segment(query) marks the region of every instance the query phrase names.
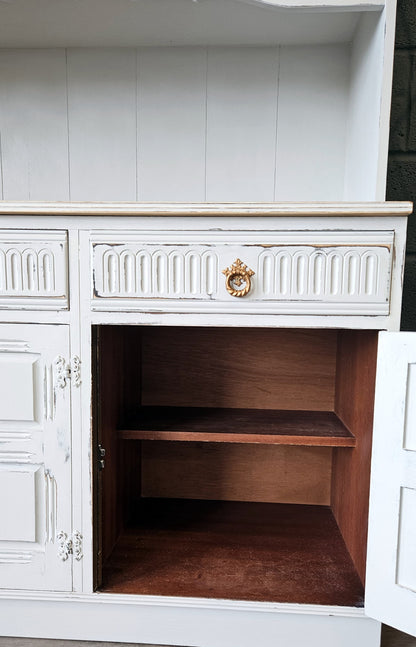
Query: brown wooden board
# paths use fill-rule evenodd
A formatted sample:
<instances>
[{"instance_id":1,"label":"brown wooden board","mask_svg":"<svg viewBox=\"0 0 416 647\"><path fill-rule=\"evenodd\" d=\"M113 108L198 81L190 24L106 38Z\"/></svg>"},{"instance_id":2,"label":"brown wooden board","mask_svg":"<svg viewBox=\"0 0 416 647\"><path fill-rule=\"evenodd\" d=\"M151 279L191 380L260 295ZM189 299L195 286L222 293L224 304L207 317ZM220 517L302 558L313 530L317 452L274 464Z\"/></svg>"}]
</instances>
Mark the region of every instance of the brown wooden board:
<instances>
[{"instance_id":1,"label":"brown wooden board","mask_svg":"<svg viewBox=\"0 0 416 647\"><path fill-rule=\"evenodd\" d=\"M260 409L233 409L182 407L140 407L134 419L128 422L127 426L118 432L122 439L132 439L223 442L330 446L355 447L355 438L333 412L299 411Z\"/></svg>"},{"instance_id":2,"label":"brown wooden board","mask_svg":"<svg viewBox=\"0 0 416 647\"><path fill-rule=\"evenodd\" d=\"M201 501L175 501L153 500L144 502L137 510L138 520L135 527L123 533L105 567L102 591L114 593L177 596L348 606L363 606L363 588L330 510L326 507Z\"/></svg>"},{"instance_id":3,"label":"brown wooden board","mask_svg":"<svg viewBox=\"0 0 416 647\"><path fill-rule=\"evenodd\" d=\"M312 447L277 445L182 442L142 441L142 496L149 497L214 499L237 501L252 501L276 503L299 503L329 506L333 449L329 447ZM124 441L125 444L141 444L134 441Z\"/></svg>"},{"instance_id":4,"label":"brown wooden board","mask_svg":"<svg viewBox=\"0 0 416 647\"><path fill-rule=\"evenodd\" d=\"M366 555L372 436L376 367L378 335L376 331L344 331L340 333L337 365L336 404L335 411L356 437L356 447L352 450L334 450L332 489L332 507L336 519L362 581L365 582Z\"/></svg>"},{"instance_id":5,"label":"brown wooden board","mask_svg":"<svg viewBox=\"0 0 416 647\"><path fill-rule=\"evenodd\" d=\"M264 329L231 328L156 327L143 329L142 364L142 404L152 406L167 406L278 409L332 411L334 405L337 331L331 330Z\"/></svg>"}]
</instances>

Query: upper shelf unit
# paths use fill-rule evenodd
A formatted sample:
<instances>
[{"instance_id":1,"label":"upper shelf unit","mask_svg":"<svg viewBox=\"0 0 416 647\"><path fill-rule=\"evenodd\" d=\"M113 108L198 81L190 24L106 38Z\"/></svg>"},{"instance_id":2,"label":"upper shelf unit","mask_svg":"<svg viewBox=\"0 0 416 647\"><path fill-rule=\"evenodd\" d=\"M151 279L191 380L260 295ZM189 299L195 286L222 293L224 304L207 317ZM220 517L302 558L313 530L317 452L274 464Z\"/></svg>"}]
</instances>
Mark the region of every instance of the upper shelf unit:
<instances>
[{"instance_id":1,"label":"upper shelf unit","mask_svg":"<svg viewBox=\"0 0 416 647\"><path fill-rule=\"evenodd\" d=\"M0 0L0 41L3 47L134 47L140 45L162 46L167 45L241 45L316 44L351 41L361 13L383 10L384 0L231 0L82 0L67 0L59 2L54 0Z\"/></svg>"},{"instance_id":2,"label":"upper shelf unit","mask_svg":"<svg viewBox=\"0 0 416 647\"><path fill-rule=\"evenodd\" d=\"M0 1L0 43L0 66L1 198L6 200L127 201L180 202L365 201L384 200L385 190L396 0L331 0L316 2L309 0L105 0L16 0L12 2Z\"/></svg>"}]
</instances>

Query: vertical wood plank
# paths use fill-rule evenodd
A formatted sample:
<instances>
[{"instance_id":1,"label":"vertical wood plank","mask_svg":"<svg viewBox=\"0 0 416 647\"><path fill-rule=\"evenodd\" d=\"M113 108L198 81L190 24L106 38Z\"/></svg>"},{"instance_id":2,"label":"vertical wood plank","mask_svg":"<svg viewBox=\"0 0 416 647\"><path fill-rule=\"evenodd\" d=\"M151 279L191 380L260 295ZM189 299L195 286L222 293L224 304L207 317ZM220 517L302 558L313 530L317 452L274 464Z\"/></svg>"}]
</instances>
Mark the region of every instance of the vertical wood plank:
<instances>
[{"instance_id":1,"label":"vertical wood plank","mask_svg":"<svg viewBox=\"0 0 416 647\"><path fill-rule=\"evenodd\" d=\"M236 47L209 49L208 56L207 114L207 201L262 201L273 200L274 192L276 125L278 71L278 48L244 48Z\"/></svg>"},{"instance_id":2,"label":"vertical wood plank","mask_svg":"<svg viewBox=\"0 0 416 647\"><path fill-rule=\"evenodd\" d=\"M0 50L0 125L3 198L9 200L65 200L69 199L68 164L66 76L65 65L65 50L61 49L40 50Z\"/></svg>"},{"instance_id":3,"label":"vertical wood plank","mask_svg":"<svg viewBox=\"0 0 416 647\"><path fill-rule=\"evenodd\" d=\"M205 197L205 134L206 112L206 49L198 47L172 48L151 48L138 49L138 176L139 198L143 200L168 201L203 201Z\"/></svg>"},{"instance_id":4,"label":"vertical wood plank","mask_svg":"<svg viewBox=\"0 0 416 647\"><path fill-rule=\"evenodd\" d=\"M315 47L281 47L280 56L279 99L276 200L329 200L338 199L343 195L345 146L349 74L349 51L346 45Z\"/></svg>"},{"instance_id":5,"label":"vertical wood plank","mask_svg":"<svg viewBox=\"0 0 416 647\"><path fill-rule=\"evenodd\" d=\"M71 200L136 200L136 51L132 49L73 49L68 51L68 98Z\"/></svg>"},{"instance_id":6,"label":"vertical wood plank","mask_svg":"<svg viewBox=\"0 0 416 647\"><path fill-rule=\"evenodd\" d=\"M367 535L373 419L378 337L376 331L341 331L339 335L335 405L335 412L354 435L357 442L355 449L342 451L335 449L333 456L332 489L331 501L333 513L361 580L365 583Z\"/></svg>"}]
</instances>

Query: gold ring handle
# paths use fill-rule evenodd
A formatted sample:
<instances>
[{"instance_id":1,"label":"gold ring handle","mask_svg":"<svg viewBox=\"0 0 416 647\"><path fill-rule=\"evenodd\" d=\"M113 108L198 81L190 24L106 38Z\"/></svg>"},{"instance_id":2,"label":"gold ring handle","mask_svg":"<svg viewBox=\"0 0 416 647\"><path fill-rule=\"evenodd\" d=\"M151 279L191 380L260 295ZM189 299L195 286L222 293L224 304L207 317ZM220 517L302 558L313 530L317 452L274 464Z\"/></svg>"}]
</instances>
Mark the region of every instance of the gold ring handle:
<instances>
[{"instance_id":1,"label":"gold ring handle","mask_svg":"<svg viewBox=\"0 0 416 647\"><path fill-rule=\"evenodd\" d=\"M226 289L231 296L238 297L244 297L251 291L251 277L256 273L247 267L240 259L237 259L231 266L221 272L226 276Z\"/></svg>"}]
</instances>

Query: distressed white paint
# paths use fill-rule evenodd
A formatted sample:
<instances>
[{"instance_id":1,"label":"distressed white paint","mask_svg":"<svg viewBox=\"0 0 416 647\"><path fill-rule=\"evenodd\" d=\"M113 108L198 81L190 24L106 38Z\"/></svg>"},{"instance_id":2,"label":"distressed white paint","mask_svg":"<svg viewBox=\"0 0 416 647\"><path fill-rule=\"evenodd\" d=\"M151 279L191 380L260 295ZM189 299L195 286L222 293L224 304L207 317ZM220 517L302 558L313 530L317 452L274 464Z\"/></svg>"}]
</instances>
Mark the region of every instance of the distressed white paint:
<instances>
[{"instance_id":1,"label":"distressed white paint","mask_svg":"<svg viewBox=\"0 0 416 647\"><path fill-rule=\"evenodd\" d=\"M37 309L49 308L64 309L68 307L68 273L67 268L68 262L67 231L47 231L34 230L29 232L12 229L1 229L0 234L0 308L21 307Z\"/></svg>"},{"instance_id":2,"label":"distressed white paint","mask_svg":"<svg viewBox=\"0 0 416 647\"><path fill-rule=\"evenodd\" d=\"M69 389L63 390L52 384L53 393L47 394L44 376L58 352L69 356L69 330L65 326L14 324L0 324L0 393L0 504L0 587L5 588L67 591L72 589L72 568L70 563L65 568L58 563L55 541L56 528L71 528L70 432Z\"/></svg>"},{"instance_id":3,"label":"distressed white paint","mask_svg":"<svg viewBox=\"0 0 416 647\"><path fill-rule=\"evenodd\" d=\"M11 636L16 634L16 618L23 613L26 621L20 624L20 635L61 638L62 634L72 640L109 640L138 643L143 641L147 644L192 645L200 647L253 647L261 636L261 647L274 647L278 644L293 647L305 647L305 634L308 638L308 647L350 647L354 645L369 647L380 647L380 624L364 616L362 610L334 607L299 605L258 604L216 600L198 600L190 598L164 598L152 596L133 596L96 594L75 596L71 599L56 595L30 599L14 596L9 599L0 599L4 631Z\"/></svg>"},{"instance_id":4,"label":"distressed white paint","mask_svg":"<svg viewBox=\"0 0 416 647\"><path fill-rule=\"evenodd\" d=\"M3 198L7 200L20 199L24 196L31 200L43 199L56 200L69 200L68 152L66 108L66 73L65 50L40 50L2 50L0 56L0 111L1 159Z\"/></svg>"},{"instance_id":5,"label":"distressed white paint","mask_svg":"<svg viewBox=\"0 0 416 647\"><path fill-rule=\"evenodd\" d=\"M409 394L407 388L409 365L416 363L416 333L381 333L379 341L374 428L367 565L366 613L408 633L416 635L416 617L414 611L416 603L416 566L414 546L416 535L416 453L405 448L406 424L416 426L416 410L413 404L409 407L409 400L415 398L415 393Z\"/></svg>"},{"instance_id":6,"label":"distressed white paint","mask_svg":"<svg viewBox=\"0 0 416 647\"><path fill-rule=\"evenodd\" d=\"M388 314L392 256L393 232L340 231L332 232L305 231L252 233L248 242L245 233L212 232L168 234L135 231L115 232L92 234L92 267L93 271L92 304L93 309L151 310L160 307L161 299L165 301L163 308L167 312L213 312L320 314ZM238 257L255 272L251 280L251 290L243 299L228 294L222 270L231 266Z\"/></svg>"},{"instance_id":7,"label":"distressed white paint","mask_svg":"<svg viewBox=\"0 0 416 647\"><path fill-rule=\"evenodd\" d=\"M397 259L391 272L393 313L389 325L395 325L397 302L396 292L400 290L400 262L404 246L404 214L410 205L312 205L309 211L307 205L189 205L184 207L169 205L48 205L45 216L40 206L4 204L1 209L14 213L13 226L27 230L34 226L60 230L64 221L70 238L71 304L76 304L74 313L62 313L64 317L73 316L71 327L77 350L81 342L82 384L72 392L82 394L75 417L82 411L82 425L74 425L72 443L79 462L77 480L78 494L72 513L83 517L84 557L72 567L82 573L83 591L70 596L7 593L1 597L0 609L9 615L15 602L26 609L30 619L26 627L31 634L55 637L124 640L175 644L218 645L251 645L255 635L263 635L265 645L275 645L277 640L301 647L306 631L311 643L348 646L353 642L378 647L379 623L366 619L361 610L215 601L92 594L92 565L90 475L90 327L92 322L119 324L150 322L161 325L268 325L366 327L385 325L388 317L343 315L323 317L327 297L321 302L319 314L287 317L263 313L247 317L227 305L227 319L220 314L208 315L197 302L193 313L168 315L166 305L159 306L164 316L145 312L123 313L119 307L98 313L91 312L91 286L87 280L76 280L79 265L82 277L89 277L92 244L101 250L100 268L106 252L115 253L119 271L113 277L113 290L122 287L127 295L138 288L136 254L146 247L154 251L163 275L163 289L170 290L174 303L186 288L192 291L202 284L196 254L185 263L186 247L192 252L206 244L208 235L212 244L211 253L254 253L256 277L260 274L260 260L271 254L260 282L262 299L276 291L276 259L281 247L291 249L295 270L289 274L297 291L314 296L334 282L325 283L321 253L328 259L334 250L345 252L343 266L349 275L338 283L338 290L345 290L346 298L368 297L370 282L362 278L361 267L374 271L374 266L357 262L362 247ZM50 419L54 385L48 368L57 355L68 355L67 350L56 352L40 368L40 382L44 391L39 406L45 417L38 425L45 431L37 431L21 420L8 425L7 455L0 453L5 471L17 462L22 466L38 465L40 500L36 518L36 542L13 543L13 548L0 546L0 569L36 569L43 552L52 551L56 559L57 543L52 541L60 529L71 537L71 526L62 521L64 513L70 515L70 505L61 510L62 495L70 502L66 481L61 480L68 464L69 438L61 435L60 408L58 400L54 420ZM37 337L37 346L28 334L40 330L52 347L55 332L60 326L31 326L13 324L14 335L1 335L4 353L39 353L43 361L46 351ZM59 448L45 442L45 450L54 453L57 463L40 460L38 437L43 434ZM25 318L27 322L42 321L46 313L3 313ZM7 622L7 632L11 635L22 632L11 615ZM69 554L66 561L57 560L56 573L72 564ZM70 385L63 389L56 389L56 397L66 399ZM38 210L37 216L17 215L19 207L23 213ZM298 269L307 267L311 273L307 280ZM6 215L0 221L1 228L11 221ZM223 256L225 267L236 259ZM21 430L22 436L17 447L16 430ZM119 217L102 217L112 211ZM56 622L50 622L52 605ZM375 213L384 214L382 219L374 218ZM263 247L265 238L272 247ZM198 218L184 217L198 213ZM60 313L50 313L51 320ZM33 543L37 550L27 550Z\"/></svg>"}]
</instances>

